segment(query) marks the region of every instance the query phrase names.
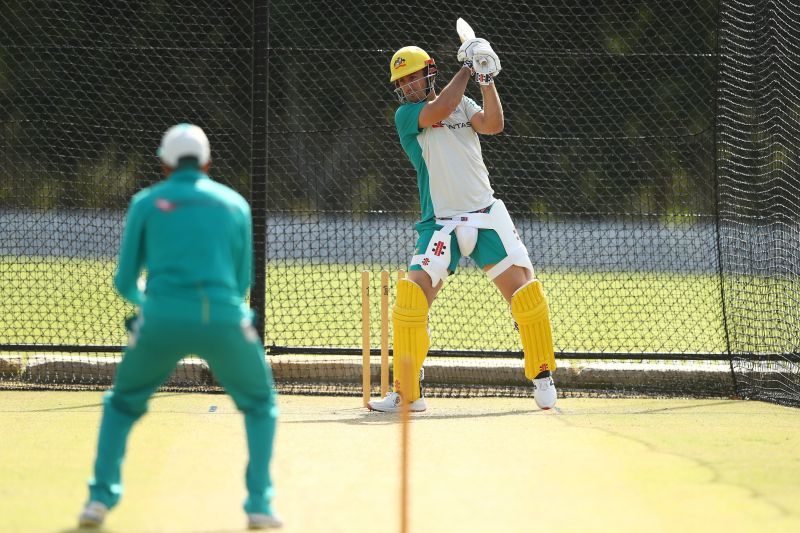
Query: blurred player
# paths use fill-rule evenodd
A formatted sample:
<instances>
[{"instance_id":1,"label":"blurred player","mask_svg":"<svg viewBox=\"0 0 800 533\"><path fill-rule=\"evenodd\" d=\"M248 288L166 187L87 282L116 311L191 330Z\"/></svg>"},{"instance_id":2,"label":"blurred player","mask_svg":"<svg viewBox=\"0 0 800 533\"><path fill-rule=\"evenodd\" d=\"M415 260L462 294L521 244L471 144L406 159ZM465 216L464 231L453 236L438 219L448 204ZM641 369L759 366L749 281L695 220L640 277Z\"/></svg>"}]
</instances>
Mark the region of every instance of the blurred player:
<instances>
[{"instance_id":1,"label":"blurred player","mask_svg":"<svg viewBox=\"0 0 800 533\"><path fill-rule=\"evenodd\" d=\"M434 60L423 50L415 46L403 47L393 55L390 65L391 81L401 105L395 113L395 121L401 144L416 171L420 198L421 218L416 227L419 236L407 279L399 281L393 314L394 358L394 392L368 405L371 410L391 412L399 410L402 401L409 401L409 411L424 411L426 407L421 385L423 377L422 366L429 347L427 325L428 311L446 277L455 272L461 255L471 257L496 285L511 307L511 311L520 333L525 359L525 374L533 383L535 401L541 409L554 407L557 395L551 373L556 369L547 301L540 282L536 279L528 254L502 201L495 198L483 160L478 134L490 135L500 133L504 126L503 109L493 80L501 70L499 58L486 40L472 38L464 42L456 55L463 66L439 95L435 89L436 68ZM483 108L463 94L471 77L480 85ZM407 386L411 392L407 399L398 393Z\"/></svg>"},{"instance_id":2,"label":"blurred player","mask_svg":"<svg viewBox=\"0 0 800 533\"><path fill-rule=\"evenodd\" d=\"M194 354L208 361L213 373L244 414L249 454L246 476L247 498L244 505L250 529L280 527L281 523L271 508L272 486L269 471L277 414L271 371L266 364L261 341L251 323L252 314L244 300L252 279L252 225L249 205L237 192L209 178L210 149L207 137L199 127L181 123L165 133L158 153L167 179L136 194L130 204L114 280L116 288L125 299L140 306L137 316L126 323L130 336L112 388L105 394L94 475L89 485L89 499L78 520L82 527L100 527L107 512L117 504L122 494L121 469L128 435L134 423L146 412L149 398L174 370L180 358ZM137 283L143 270L147 271L146 293Z\"/></svg>"}]
</instances>

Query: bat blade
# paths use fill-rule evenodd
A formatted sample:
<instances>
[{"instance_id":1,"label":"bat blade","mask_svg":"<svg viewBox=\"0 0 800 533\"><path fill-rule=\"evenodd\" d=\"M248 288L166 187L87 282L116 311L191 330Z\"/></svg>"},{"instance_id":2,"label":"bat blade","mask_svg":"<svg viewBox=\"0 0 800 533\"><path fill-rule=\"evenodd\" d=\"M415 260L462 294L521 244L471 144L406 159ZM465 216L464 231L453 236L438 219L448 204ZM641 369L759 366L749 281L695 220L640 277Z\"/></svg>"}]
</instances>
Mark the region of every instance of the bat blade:
<instances>
[{"instance_id":1,"label":"bat blade","mask_svg":"<svg viewBox=\"0 0 800 533\"><path fill-rule=\"evenodd\" d=\"M456 29L460 39L462 43L469 39L475 38L475 34L473 30L469 24L462 18L458 18L456 24Z\"/></svg>"},{"instance_id":2,"label":"bat blade","mask_svg":"<svg viewBox=\"0 0 800 533\"><path fill-rule=\"evenodd\" d=\"M475 33L471 27L464 19L459 17L456 23L456 29L460 39L463 44L466 40L475 38ZM486 60L480 61L481 65L486 65Z\"/></svg>"}]
</instances>

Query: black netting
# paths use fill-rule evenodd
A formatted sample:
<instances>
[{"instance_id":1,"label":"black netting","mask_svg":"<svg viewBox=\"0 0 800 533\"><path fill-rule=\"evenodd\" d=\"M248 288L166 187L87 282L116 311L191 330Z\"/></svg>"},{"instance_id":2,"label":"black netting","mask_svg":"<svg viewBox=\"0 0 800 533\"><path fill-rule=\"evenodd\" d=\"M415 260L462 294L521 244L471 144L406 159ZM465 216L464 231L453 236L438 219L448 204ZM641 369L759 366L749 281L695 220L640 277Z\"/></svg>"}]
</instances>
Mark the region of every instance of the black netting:
<instances>
[{"instance_id":1,"label":"black netting","mask_svg":"<svg viewBox=\"0 0 800 533\"><path fill-rule=\"evenodd\" d=\"M703 1L698 3L613 0L578 6L559 2L473 3L468 8L418 2L305 2L135 1L117 5L87 0L40 2L12 0L0 7L4 24L0 31L0 350L0 375L23 381L26 365L44 357L71 370L74 382L97 382L104 351L125 343L121 319L128 311L109 285L126 205L131 194L161 178L154 152L163 131L179 120L202 125L212 142L213 176L249 197L254 208L258 273L252 303L263 315L264 335L278 378L303 390L347 390L334 383L359 383L356 355L361 343L359 272L406 269L417 236L412 227L419 214L415 174L400 146L393 124L395 103L388 80L388 62L396 48L414 43L436 58L441 88L457 70L455 20L462 15L497 49L505 68L496 81L507 119L504 133L481 140L494 191L508 206L550 298L556 350L561 358L670 360L677 369L708 375L700 359L734 362L740 384L769 382L776 371L797 395L795 365L760 366L758 358L797 354L798 191L794 150L796 49L790 31L798 26L797 9L784 2ZM431 312L433 392L462 384L471 395L484 383L515 388L521 369L518 338L504 300L470 260L462 260L458 274L448 280ZM686 375L649 362L634 376L663 371L674 392L688 392ZM637 389L617 373L589 384L594 389ZM724 370L713 385L698 385L702 390L731 391ZM470 82L467 94L480 102L480 91ZM373 310L373 334L379 331L377 310ZM317 354L294 362L290 354ZM513 369L510 382L498 365Z\"/></svg>"},{"instance_id":2,"label":"black netting","mask_svg":"<svg viewBox=\"0 0 800 533\"><path fill-rule=\"evenodd\" d=\"M720 244L724 277L725 304L731 351L741 355L733 360L738 386L743 396L800 405L800 244L800 184L798 177L800 150L798 139L800 120L800 49L796 37L800 22L800 8L791 1L732 1L725 5L720 18L720 71L718 149L717 155L720 181Z\"/></svg>"},{"instance_id":3,"label":"black netting","mask_svg":"<svg viewBox=\"0 0 800 533\"><path fill-rule=\"evenodd\" d=\"M126 206L133 192L162 178L155 151L166 127L187 120L202 126L213 140L215 176L249 195L250 179L251 12L249 4L217 2L148 2L56 1L12 1L2 3L0 38L0 142L3 146L0 167L0 344L69 345L121 345L125 339L122 319L128 310L112 291L111 280Z\"/></svg>"},{"instance_id":4,"label":"black netting","mask_svg":"<svg viewBox=\"0 0 800 533\"><path fill-rule=\"evenodd\" d=\"M725 352L716 245L714 169L714 116L716 4L710 1L688 12L680 2L642 4L622 2L580 7L532 3L501 11L481 1L469 10L492 15L472 21L478 34L489 38L507 65L497 81L507 120L502 136L483 138L483 152L497 196L505 201L529 249L539 275L550 294L558 352L657 353ZM268 209L273 223L269 226L267 342L277 349L301 346L353 347L359 344L357 271L405 268L415 245L413 225L419 213L415 176L395 133L387 62L397 47L418 43L437 60L441 87L457 71L455 22L462 8L401 3L336 10L329 5L286 2L270 11L270 52ZM431 310L432 350L519 351L519 342L503 300L471 262L465 260ZM468 94L480 101L478 87L470 84ZM311 331L301 325L304 320L315 324Z\"/></svg>"}]
</instances>

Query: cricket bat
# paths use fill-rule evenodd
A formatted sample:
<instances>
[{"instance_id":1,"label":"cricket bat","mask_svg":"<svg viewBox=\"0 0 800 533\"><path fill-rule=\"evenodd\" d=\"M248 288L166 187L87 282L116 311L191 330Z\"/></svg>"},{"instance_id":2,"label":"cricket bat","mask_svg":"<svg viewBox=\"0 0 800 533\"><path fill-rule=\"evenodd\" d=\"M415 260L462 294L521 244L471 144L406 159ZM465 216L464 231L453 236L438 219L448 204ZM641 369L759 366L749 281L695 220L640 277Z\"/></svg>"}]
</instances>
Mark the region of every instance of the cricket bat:
<instances>
[{"instance_id":1,"label":"cricket bat","mask_svg":"<svg viewBox=\"0 0 800 533\"><path fill-rule=\"evenodd\" d=\"M473 29L471 27L463 18L459 17L456 23L456 30L462 43L469 39L475 38L475 34ZM486 61L485 60L481 62L481 65L485 65Z\"/></svg>"},{"instance_id":2,"label":"cricket bat","mask_svg":"<svg viewBox=\"0 0 800 533\"><path fill-rule=\"evenodd\" d=\"M456 30L462 43L469 39L475 38L475 34L473 30L469 24L462 18L458 18L456 24Z\"/></svg>"}]
</instances>

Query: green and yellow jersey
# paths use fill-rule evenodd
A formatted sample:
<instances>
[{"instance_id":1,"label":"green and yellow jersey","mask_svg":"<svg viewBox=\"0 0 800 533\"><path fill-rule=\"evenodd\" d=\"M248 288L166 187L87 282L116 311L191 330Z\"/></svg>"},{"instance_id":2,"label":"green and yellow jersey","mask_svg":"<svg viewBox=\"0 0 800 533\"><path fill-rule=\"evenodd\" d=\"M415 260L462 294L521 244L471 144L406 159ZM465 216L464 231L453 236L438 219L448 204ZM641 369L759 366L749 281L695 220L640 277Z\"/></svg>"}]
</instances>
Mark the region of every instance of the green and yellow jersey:
<instances>
[{"instance_id":1,"label":"green and yellow jersey","mask_svg":"<svg viewBox=\"0 0 800 533\"><path fill-rule=\"evenodd\" d=\"M492 204L495 200L488 176L488 171L483 161L479 137L472 127L470 121L473 115L482 110L474 100L464 96L456 109L447 119L424 129L419 129L419 114L427 101L402 104L395 113L396 128L403 148L417 173L421 212L421 222L433 221L435 217L448 217L485 208Z\"/></svg>"}]
</instances>

